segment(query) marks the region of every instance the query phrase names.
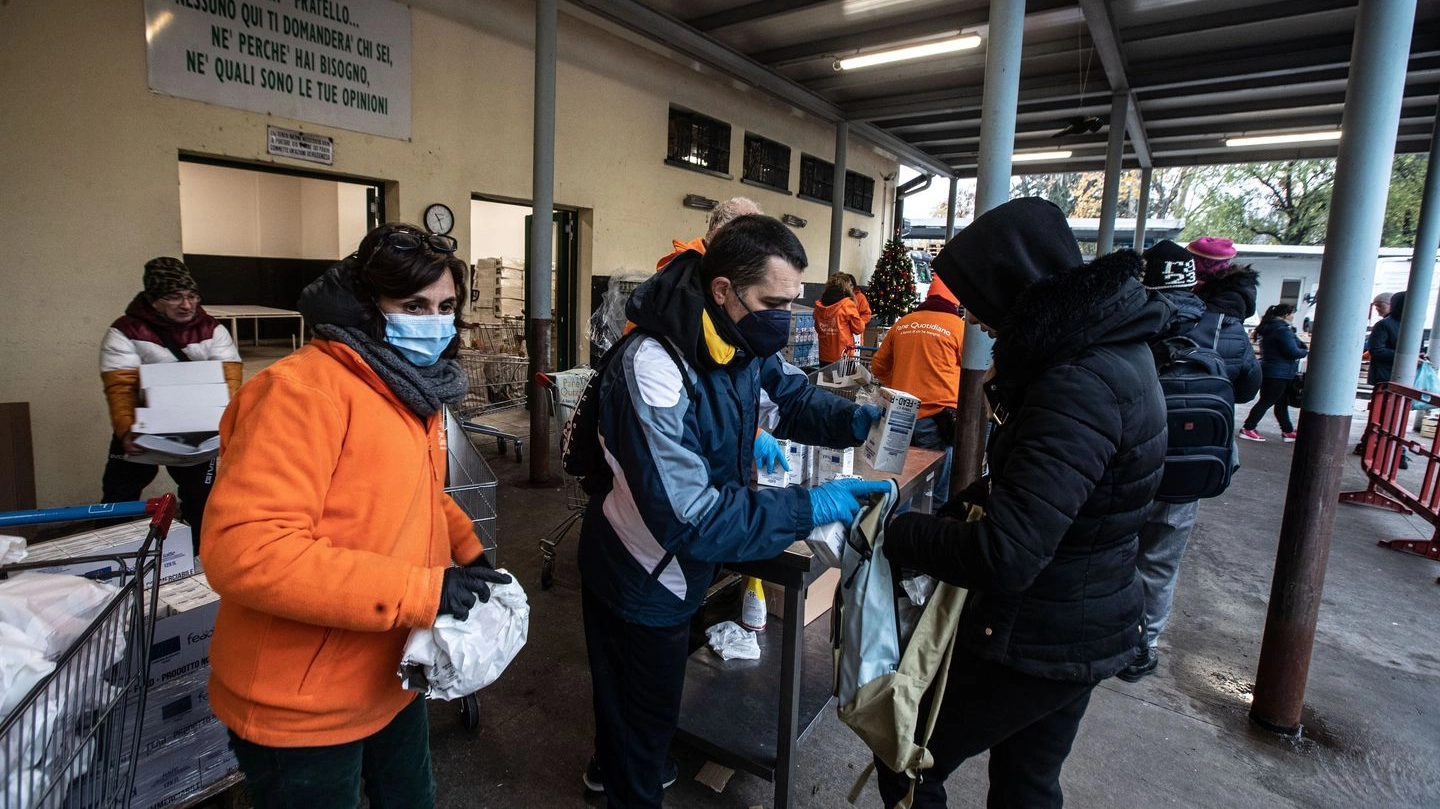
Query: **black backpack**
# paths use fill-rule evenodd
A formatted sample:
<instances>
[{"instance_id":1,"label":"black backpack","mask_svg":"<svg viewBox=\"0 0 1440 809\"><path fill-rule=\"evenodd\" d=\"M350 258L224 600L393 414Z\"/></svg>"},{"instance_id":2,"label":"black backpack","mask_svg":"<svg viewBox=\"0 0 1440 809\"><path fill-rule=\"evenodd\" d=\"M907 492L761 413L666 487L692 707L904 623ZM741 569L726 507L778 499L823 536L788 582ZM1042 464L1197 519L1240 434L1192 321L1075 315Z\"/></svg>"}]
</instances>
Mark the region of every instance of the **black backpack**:
<instances>
[{"instance_id":1,"label":"black backpack","mask_svg":"<svg viewBox=\"0 0 1440 809\"><path fill-rule=\"evenodd\" d=\"M578 400L571 418L562 428L561 439L562 448L561 455L562 468L566 474L580 479L584 490L591 495L609 485L613 474L605 461L598 433L600 386L605 369L630 339L645 336L653 336L679 368L682 383L689 398L694 399L694 390L684 362L667 338L635 329L611 346L593 365L594 372Z\"/></svg>"},{"instance_id":2,"label":"black backpack","mask_svg":"<svg viewBox=\"0 0 1440 809\"><path fill-rule=\"evenodd\" d=\"M1229 486L1233 470L1235 432L1233 387L1222 359L1217 350L1223 317L1217 312L1207 312L1186 336L1171 337L1152 344L1160 384L1166 400L1168 435L1163 477L1156 499L1164 502L1183 503L1219 495Z\"/></svg>"}]
</instances>

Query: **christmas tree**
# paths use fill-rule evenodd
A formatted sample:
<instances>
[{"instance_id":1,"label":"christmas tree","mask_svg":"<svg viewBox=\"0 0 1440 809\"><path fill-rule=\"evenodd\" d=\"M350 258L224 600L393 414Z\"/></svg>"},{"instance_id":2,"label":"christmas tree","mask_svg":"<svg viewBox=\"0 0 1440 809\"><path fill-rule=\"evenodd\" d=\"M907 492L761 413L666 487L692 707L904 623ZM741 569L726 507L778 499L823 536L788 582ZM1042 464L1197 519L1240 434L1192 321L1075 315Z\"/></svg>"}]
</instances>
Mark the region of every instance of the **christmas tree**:
<instances>
[{"instance_id":1,"label":"christmas tree","mask_svg":"<svg viewBox=\"0 0 1440 809\"><path fill-rule=\"evenodd\" d=\"M913 264L901 239L896 237L886 243L878 260L867 291L867 296L878 325L891 326L899 318L912 311L917 306Z\"/></svg>"}]
</instances>

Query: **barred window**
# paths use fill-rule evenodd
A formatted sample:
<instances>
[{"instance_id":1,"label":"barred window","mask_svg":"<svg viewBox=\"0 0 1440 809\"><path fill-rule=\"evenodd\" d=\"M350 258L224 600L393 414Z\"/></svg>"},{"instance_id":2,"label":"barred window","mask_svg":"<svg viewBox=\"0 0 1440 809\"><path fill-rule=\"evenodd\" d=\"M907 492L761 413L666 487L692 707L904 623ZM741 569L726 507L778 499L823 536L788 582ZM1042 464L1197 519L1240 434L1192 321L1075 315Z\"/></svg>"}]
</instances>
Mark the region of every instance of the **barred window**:
<instances>
[{"instance_id":1,"label":"barred window","mask_svg":"<svg viewBox=\"0 0 1440 809\"><path fill-rule=\"evenodd\" d=\"M833 191L834 167L832 163L810 155L802 154L800 166L799 196L830 204L833 200Z\"/></svg>"},{"instance_id":2,"label":"barred window","mask_svg":"<svg viewBox=\"0 0 1440 809\"><path fill-rule=\"evenodd\" d=\"M748 132L745 137L744 150L744 170L743 179L765 186L789 192L790 158L791 151L789 147L779 143Z\"/></svg>"},{"instance_id":3,"label":"barred window","mask_svg":"<svg viewBox=\"0 0 1440 809\"><path fill-rule=\"evenodd\" d=\"M729 173L730 125L704 115L672 106L669 112L668 144L666 163L679 167L706 170L723 174Z\"/></svg>"},{"instance_id":4,"label":"barred window","mask_svg":"<svg viewBox=\"0 0 1440 809\"><path fill-rule=\"evenodd\" d=\"M866 213L872 213L874 186L873 178L851 171L846 171L844 208Z\"/></svg>"}]
</instances>

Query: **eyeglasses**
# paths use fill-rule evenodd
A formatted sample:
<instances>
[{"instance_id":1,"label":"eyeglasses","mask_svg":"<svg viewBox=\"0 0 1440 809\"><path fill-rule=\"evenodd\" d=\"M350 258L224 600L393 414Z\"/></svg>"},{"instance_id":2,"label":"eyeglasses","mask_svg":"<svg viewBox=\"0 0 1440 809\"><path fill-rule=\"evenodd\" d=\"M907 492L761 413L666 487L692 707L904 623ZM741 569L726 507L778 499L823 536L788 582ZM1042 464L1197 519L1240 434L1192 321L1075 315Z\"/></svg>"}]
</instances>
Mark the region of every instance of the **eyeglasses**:
<instances>
[{"instance_id":1,"label":"eyeglasses","mask_svg":"<svg viewBox=\"0 0 1440 809\"><path fill-rule=\"evenodd\" d=\"M160 297L156 301L169 305L180 305L186 303L191 303L198 304L202 298L197 292L185 291L171 293Z\"/></svg>"},{"instance_id":2,"label":"eyeglasses","mask_svg":"<svg viewBox=\"0 0 1440 809\"><path fill-rule=\"evenodd\" d=\"M426 248L439 253L452 254L458 249L458 241L449 235L425 234L408 230L397 230L386 234L382 239L376 250L387 247L402 251L409 251Z\"/></svg>"}]
</instances>

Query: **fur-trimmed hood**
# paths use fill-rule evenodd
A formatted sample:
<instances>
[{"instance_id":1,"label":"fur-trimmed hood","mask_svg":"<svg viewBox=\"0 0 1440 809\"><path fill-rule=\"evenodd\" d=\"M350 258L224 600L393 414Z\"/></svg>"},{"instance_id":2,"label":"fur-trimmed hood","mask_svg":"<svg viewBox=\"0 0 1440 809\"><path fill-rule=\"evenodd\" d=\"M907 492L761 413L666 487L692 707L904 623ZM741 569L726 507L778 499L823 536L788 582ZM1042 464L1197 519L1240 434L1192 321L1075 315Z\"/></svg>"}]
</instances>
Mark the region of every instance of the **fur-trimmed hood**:
<instances>
[{"instance_id":1,"label":"fur-trimmed hood","mask_svg":"<svg viewBox=\"0 0 1440 809\"><path fill-rule=\"evenodd\" d=\"M993 347L998 382L1003 386L1022 385L1039 372L1095 346L1110 343L1150 342L1159 336L1175 315L1175 308L1160 295L1147 290L1135 277L1144 268L1140 254L1124 249L1038 281L1024 291L1009 312Z\"/></svg>"},{"instance_id":2,"label":"fur-trimmed hood","mask_svg":"<svg viewBox=\"0 0 1440 809\"><path fill-rule=\"evenodd\" d=\"M1207 277L1194 291L1208 307L1227 316L1234 317L1243 321L1253 316L1256 310L1256 303L1259 280L1258 272L1249 265L1230 265L1218 273Z\"/></svg>"}]
</instances>

